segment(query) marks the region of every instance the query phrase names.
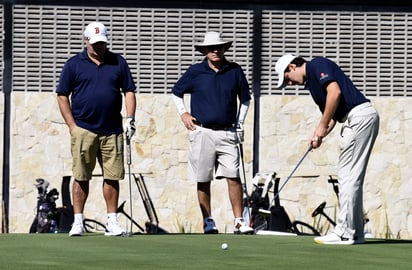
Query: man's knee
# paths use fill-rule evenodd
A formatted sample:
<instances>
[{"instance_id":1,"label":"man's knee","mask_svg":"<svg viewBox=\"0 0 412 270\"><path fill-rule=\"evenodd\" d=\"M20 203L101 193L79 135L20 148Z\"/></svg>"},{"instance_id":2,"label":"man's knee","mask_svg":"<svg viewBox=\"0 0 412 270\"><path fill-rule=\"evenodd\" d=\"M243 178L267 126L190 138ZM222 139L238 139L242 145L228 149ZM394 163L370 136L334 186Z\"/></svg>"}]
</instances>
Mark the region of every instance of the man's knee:
<instances>
[{"instance_id":1,"label":"man's knee","mask_svg":"<svg viewBox=\"0 0 412 270\"><path fill-rule=\"evenodd\" d=\"M210 191L210 188L211 182L198 182L197 185L197 190L201 191L206 192Z\"/></svg>"}]
</instances>

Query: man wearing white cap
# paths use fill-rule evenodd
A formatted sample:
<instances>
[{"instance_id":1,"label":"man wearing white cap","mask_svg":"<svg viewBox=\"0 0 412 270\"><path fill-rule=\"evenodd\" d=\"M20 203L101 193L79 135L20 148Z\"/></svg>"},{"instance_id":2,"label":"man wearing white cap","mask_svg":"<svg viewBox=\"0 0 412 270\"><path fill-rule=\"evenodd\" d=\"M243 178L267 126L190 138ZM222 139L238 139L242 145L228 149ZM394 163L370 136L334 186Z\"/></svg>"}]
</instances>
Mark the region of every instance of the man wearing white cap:
<instances>
[{"instance_id":1,"label":"man wearing white cap","mask_svg":"<svg viewBox=\"0 0 412 270\"><path fill-rule=\"evenodd\" d=\"M185 126L189 131L190 146L189 151L188 177L197 182L197 193L203 219L204 234L218 233L215 221L212 216L210 186L214 176L217 179L227 178L229 196L234 216L234 233L245 234L253 233L253 229L246 224L242 217L242 187L239 174L239 155L237 144L243 141L243 123L245 119L251 98L249 90L249 86L241 67L237 64L226 60L224 54L230 47L233 41L224 41L217 32L207 32L202 43L196 44L195 48L205 56L204 61L193 65L187 70L174 86L172 91L174 100L182 121ZM191 94L190 112L187 111L183 100L184 94ZM236 99L239 99L239 106Z\"/></svg>"},{"instance_id":2,"label":"man wearing white cap","mask_svg":"<svg viewBox=\"0 0 412 270\"><path fill-rule=\"evenodd\" d=\"M134 122L136 103L135 93L136 87L127 63L125 59L119 55L111 52L107 49L107 29L102 23L94 22L88 25L84 32L84 40L86 47L82 52L70 58L66 63L62 71L56 91L60 111L69 129L71 137L71 149L73 160L73 175L74 179L72 191L74 216L74 222L69 233L70 236L79 236L84 233L83 222L83 213L89 190L89 183L97 160L101 166L104 180L103 185L103 194L106 204L108 217L105 235L121 236L125 231L119 225L117 219L117 212L119 192L119 180L124 179L123 134L123 118L121 114L123 94L125 98L125 103L127 116L125 127L126 136L130 140L135 131Z\"/></svg>"},{"instance_id":3,"label":"man wearing white cap","mask_svg":"<svg viewBox=\"0 0 412 270\"><path fill-rule=\"evenodd\" d=\"M305 89L309 90L312 97L322 113L319 123L308 142L315 149L321 146L323 140L331 131L334 127L336 122L342 123L340 134L341 148L338 165L338 179L340 186L340 192L339 197L340 207L335 228L333 232L324 236L316 237L314 241L321 244L359 244L364 242L363 189L363 184L368 161L379 129L379 115L370 102L356 87L350 79L344 73L337 64L326 58L318 57L308 62L304 59L291 54L286 54L277 61L275 69L279 77L277 88L282 88L288 85L305 85Z\"/></svg>"}]
</instances>

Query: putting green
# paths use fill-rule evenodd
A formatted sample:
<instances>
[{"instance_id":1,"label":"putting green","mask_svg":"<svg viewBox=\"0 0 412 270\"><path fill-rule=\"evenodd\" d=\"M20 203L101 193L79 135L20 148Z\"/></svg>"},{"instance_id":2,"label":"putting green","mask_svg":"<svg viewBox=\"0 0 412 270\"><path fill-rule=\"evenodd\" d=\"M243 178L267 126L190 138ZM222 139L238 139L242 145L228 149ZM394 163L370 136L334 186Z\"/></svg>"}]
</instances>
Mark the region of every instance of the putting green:
<instances>
[{"instance_id":1,"label":"putting green","mask_svg":"<svg viewBox=\"0 0 412 270\"><path fill-rule=\"evenodd\" d=\"M117 270L132 269L257 269L371 269L375 270L384 269L411 269L412 261L412 241L404 240L392 240L368 239L366 244L350 246L319 245L314 243L312 237L304 236L235 235L229 234L208 235L194 234L135 235L131 237L107 237L96 234L87 234L81 237L70 237L66 234L1 234L0 239L0 268L18 270L28 269L32 270L41 269L71 269L113 269ZM222 243L227 243L229 247L226 251L221 248Z\"/></svg>"}]
</instances>

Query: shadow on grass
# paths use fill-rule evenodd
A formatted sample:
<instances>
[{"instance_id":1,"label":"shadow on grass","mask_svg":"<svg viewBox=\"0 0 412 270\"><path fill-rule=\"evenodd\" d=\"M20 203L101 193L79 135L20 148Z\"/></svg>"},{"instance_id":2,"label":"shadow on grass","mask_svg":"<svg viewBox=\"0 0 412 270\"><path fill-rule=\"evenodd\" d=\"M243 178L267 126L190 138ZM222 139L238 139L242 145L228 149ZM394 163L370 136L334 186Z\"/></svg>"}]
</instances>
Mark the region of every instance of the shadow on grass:
<instances>
[{"instance_id":1,"label":"shadow on grass","mask_svg":"<svg viewBox=\"0 0 412 270\"><path fill-rule=\"evenodd\" d=\"M394 239L369 239L363 244L412 244L412 240L408 240Z\"/></svg>"}]
</instances>

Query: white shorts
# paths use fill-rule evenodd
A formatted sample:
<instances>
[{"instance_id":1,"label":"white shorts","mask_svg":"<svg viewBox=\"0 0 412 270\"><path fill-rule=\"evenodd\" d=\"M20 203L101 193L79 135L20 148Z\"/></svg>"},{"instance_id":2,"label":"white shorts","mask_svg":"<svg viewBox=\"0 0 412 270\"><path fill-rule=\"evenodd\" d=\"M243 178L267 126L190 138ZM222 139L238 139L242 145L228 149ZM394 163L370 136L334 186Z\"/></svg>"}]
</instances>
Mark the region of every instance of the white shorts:
<instances>
[{"instance_id":1,"label":"white shorts","mask_svg":"<svg viewBox=\"0 0 412 270\"><path fill-rule=\"evenodd\" d=\"M209 182L215 177L216 179L227 178L239 178L239 154L235 129L214 130L197 126L195 130L189 132L189 150L188 173L188 178L198 182Z\"/></svg>"}]
</instances>

